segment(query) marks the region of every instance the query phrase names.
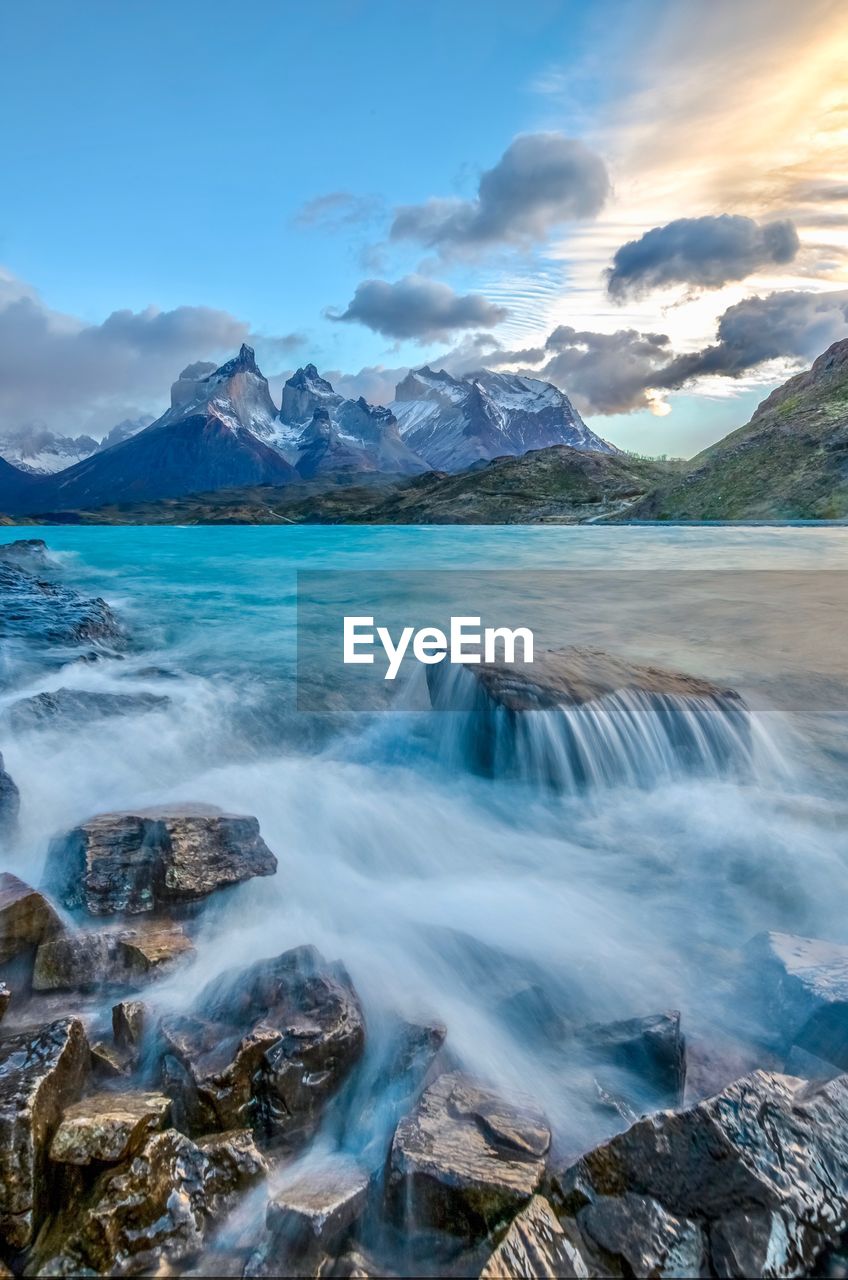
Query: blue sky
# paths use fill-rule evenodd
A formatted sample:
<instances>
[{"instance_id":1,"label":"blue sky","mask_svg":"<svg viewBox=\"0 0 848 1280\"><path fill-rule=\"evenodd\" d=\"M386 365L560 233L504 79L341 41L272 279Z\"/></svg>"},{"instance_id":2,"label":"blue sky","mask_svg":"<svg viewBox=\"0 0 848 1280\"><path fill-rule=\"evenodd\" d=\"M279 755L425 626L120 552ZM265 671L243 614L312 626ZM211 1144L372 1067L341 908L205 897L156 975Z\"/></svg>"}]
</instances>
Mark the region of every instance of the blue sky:
<instances>
[{"instance_id":1,"label":"blue sky","mask_svg":"<svg viewBox=\"0 0 848 1280\"><path fill-rule=\"evenodd\" d=\"M0 256L10 298L36 297L54 337L65 327L97 327L113 312L204 307L232 316L256 338L267 372L279 374L308 359L335 373L400 369L449 352L485 328L505 351L539 348L556 325L609 334L619 329L669 333L674 352L695 350L714 340L717 317L750 294L786 289L838 290L845 280L840 234L814 233L832 252L707 290L677 280L677 293L635 297L625 308L605 297L601 274L618 245L677 218L694 216L799 217L790 200L752 191L749 178L733 187L733 170L775 172L774 139L760 133L730 158L711 154L725 126L690 88L701 77L704 89L738 25L724 0L699 52L679 14L702 21L707 1L553 2L384 3L379 0L320 0L316 3L115 3L30 0L4 10L4 193L0 215ZM424 207L431 199L474 201L481 173L494 168L518 135L567 137L603 158L611 190L599 217L548 219L542 235L508 237L479 249L446 252L387 235L397 206ZM685 454L748 418L751 407L803 352L790 349L744 379L687 384L628 413L599 412L590 394L582 408L597 429L631 448ZM394 282L410 274L486 300L504 319L416 340L328 318L328 308L343 314L363 280ZM152 409L167 390L167 352L156 350L148 386L134 361L122 404L117 371L100 386L66 375L69 398L53 423L50 400L40 407L44 419L69 431L77 400L79 425L105 431L111 412ZM751 13L771 32L767 58L745 64L753 85L763 84L776 54L799 59L797 23L789 2L750 0ZM710 161L708 177L682 172L666 113L676 111ZM839 9L815 0L808 15L808 64L821 57L820 42ZM804 171L828 176L834 162L829 138L819 167ZM7 405L6 427L21 410L22 395ZM214 336L194 358L217 357ZM760 31L750 19L742 41ZM54 377L46 362L37 381Z\"/></svg>"}]
</instances>

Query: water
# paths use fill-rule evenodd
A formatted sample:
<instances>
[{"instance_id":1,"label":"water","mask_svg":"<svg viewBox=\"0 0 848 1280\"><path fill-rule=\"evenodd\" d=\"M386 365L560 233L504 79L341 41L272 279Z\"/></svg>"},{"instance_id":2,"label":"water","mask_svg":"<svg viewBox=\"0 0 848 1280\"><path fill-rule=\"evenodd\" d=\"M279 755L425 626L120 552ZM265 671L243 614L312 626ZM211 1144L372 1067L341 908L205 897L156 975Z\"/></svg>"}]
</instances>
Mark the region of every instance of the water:
<instances>
[{"instance_id":1,"label":"water","mask_svg":"<svg viewBox=\"0 0 848 1280\"><path fill-rule=\"evenodd\" d=\"M275 879L252 882L208 912L195 964L155 989L161 1008L178 1008L217 972L307 942L346 963L376 1034L392 1012L444 1022L453 1058L494 1084L533 1095L545 1107L565 1148L576 1148L623 1124L620 1116L599 1106L592 1073L565 1059L507 999L523 982L537 985L577 1023L680 1009L692 1047L754 1042L760 1033L737 991L738 948L761 929L782 929L848 941L844 904L848 887L844 746L848 713L833 691L843 686L829 648L816 648L813 666L781 642L765 661L753 638L748 651L720 610L711 615L708 636L691 616L687 641L710 659L717 677L743 679L754 693L756 741L746 768L673 769L668 741L649 741L631 704L620 709L611 731L588 712L570 726L582 743L584 785L553 789L533 785L542 744L528 744L518 776L481 778L443 754L445 730L395 716L319 734L293 710L295 569L510 569L799 571L843 569L848 549L848 529L91 528L42 531L73 586L112 602L138 640L138 649L117 660L35 674L0 701L58 687L166 693L172 700L166 711L0 737L0 749L21 790L23 825L8 868L38 883L49 836L98 811L188 800L255 814L280 865ZM321 1140L371 1152L374 1138L339 1123ZM597 745L627 723L617 768L607 768ZM658 660L667 661L681 640L664 634ZM798 629L815 641L827 631L813 622ZM640 1085L621 1085L638 1109ZM0 530L4 542L26 533Z\"/></svg>"}]
</instances>

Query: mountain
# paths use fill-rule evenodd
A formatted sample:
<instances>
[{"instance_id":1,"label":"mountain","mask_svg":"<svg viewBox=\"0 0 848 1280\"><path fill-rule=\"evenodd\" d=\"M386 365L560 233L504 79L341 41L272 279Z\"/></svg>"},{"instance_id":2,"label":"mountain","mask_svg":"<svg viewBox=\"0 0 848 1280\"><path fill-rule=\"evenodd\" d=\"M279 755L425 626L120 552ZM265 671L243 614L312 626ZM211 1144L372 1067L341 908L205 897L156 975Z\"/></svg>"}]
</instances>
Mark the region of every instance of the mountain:
<instances>
[{"instance_id":1,"label":"mountain","mask_svg":"<svg viewBox=\"0 0 848 1280\"><path fill-rule=\"evenodd\" d=\"M614 453L618 450L590 431L563 391L539 379L482 370L461 378L425 367L409 373L396 387L395 400L388 406L397 418L402 439L434 469L458 472L478 462L562 444L581 450Z\"/></svg>"},{"instance_id":2,"label":"mountain","mask_svg":"<svg viewBox=\"0 0 848 1280\"><path fill-rule=\"evenodd\" d=\"M156 499L236 485L285 484L297 479L295 471L276 449L263 442L258 433L272 425L276 412L266 381L257 368L253 350L244 345L237 356L219 368L203 365L186 368L172 388L171 406L162 417L132 437L90 457L52 477L31 477L39 483L19 489L19 493L0 502L5 509L17 512L73 510L124 501Z\"/></svg>"},{"instance_id":3,"label":"mountain","mask_svg":"<svg viewBox=\"0 0 848 1280\"><path fill-rule=\"evenodd\" d=\"M24 426L8 432L0 441L0 457L21 470L37 474L51 474L68 467L95 452L99 443L87 434L74 438L56 434L44 427Z\"/></svg>"},{"instance_id":4,"label":"mountain","mask_svg":"<svg viewBox=\"0 0 848 1280\"><path fill-rule=\"evenodd\" d=\"M632 508L630 516L643 519L720 520L848 518L848 338L834 343L807 371L797 375L770 394L759 406L748 423L692 459L679 479L665 484Z\"/></svg>"},{"instance_id":5,"label":"mountain","mask_svg":"<svg viewBox=\"0 0 848 1280\"><path fill-rule=\"evenodd\" d=\"M20 470L0 457L0 512L17 512L26 508L26 502L30 494L40 489L42 484L42 478L31 473Z\"/></svg>"},{"instance_id":6,"label":"mountain","mask_svg":"<svg viewBox=\"0 0 848 1280\"><path fill-rule=\"evenodd\" d=\"M155 420L148 413L135 419L125 419L115 425L99 443L97 447L98 451L103 451L136 435Z\"/></svg>"}]
</instances>

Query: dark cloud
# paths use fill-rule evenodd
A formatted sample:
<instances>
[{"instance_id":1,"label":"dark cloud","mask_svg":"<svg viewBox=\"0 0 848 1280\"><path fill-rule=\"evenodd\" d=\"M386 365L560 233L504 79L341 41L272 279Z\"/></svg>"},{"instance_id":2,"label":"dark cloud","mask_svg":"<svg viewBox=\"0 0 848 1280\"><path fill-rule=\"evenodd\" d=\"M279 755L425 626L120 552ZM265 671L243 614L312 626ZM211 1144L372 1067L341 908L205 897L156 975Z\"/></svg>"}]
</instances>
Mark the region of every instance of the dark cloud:
<instances>
[{"instance_id":1,"label":"dark cloud","mask_svg":"<svg viewBox=\"0 0 848 1280\"><path fill-rule=\"evenodd\" d=\"M304 204L293 219L294 225L304 228L315 228L332 231L351 226L368 224L385 213L385 203L377 196L362 196L344 191L336 191L319 196Z\"/></svg>"},{"instance_id":2,"label":"dark cloud","mask_svg":"<svg viewBox=\"0 0 848 1280\"><path fill-rule=\"evenodd\" d=\"M615 253L612 266L606 273L608 294L618 300L642 295L651 290L680 283L702 288L717 288L731 281L740 280L765 267L787 263L793 260L799 250L799 240L793 222L785 219L760 224L745 216L725 214L715 217L682 218L652 229L639 238L623 245Z\"/></svg>"},{"instance_id":3,"label":"dark cloud","mask_svg":"<svg viewBox=\"0 0 848 1280\"><path fill-rule=\"evenodd\" d=\"M604 414L626 413L650 407L654 372L666 364L671 355L668 335L657 333L644 333L629 329L607 334L578 330L562 325L549 335L545 345L546 360L538 375L566 389L579 408L589 413Z\"/></svg>"},{"instance_id":4,"label":"dark cloud","mask_svg":"<svg viewBox=\"0 0 848 1280\"><path fill-rule=\"evenodd\" d=\"M394 283L378 280L367 280L360 284L346 310L341 313L328 312L329 319L358 323L390 338L427 341L446 338L455 331L496 324L506 318L507 310L490 302L479 294L459 295L446 284L419 276L408 276Z\"/></svg>"},{"instance_id":5,"label":"dark cloud","mask_svg":"<svg viewBox=\"0 0 848 1280\"><path fill-rule=\"evenodd\" d=\"M218 360L231 356L245 340L271 359L301 342L299 335L265 339L250 332L249 326L226 312L205 307L182 306L166 312L151 307L139 312L115 311L100 324L84 324L78 318L50 311L29 286L5 275L0 281L0 432L31 423L45 423L55 430L101 434L122 417L137 417L141 411L167 402L168 390L180 367L205 356Z\"/></svg>"},{"instance_id":6,"label":"dark cloud","mask_svg":"<svg viewBox=\"0 0 848 1280\"><path fill-rule=\"evenodd\" d=\"M476 199L431 199L423 203L398 208L389 234L392 240L412 240L447 255L499 244L531 244L543 241L554 227L571 220L595 216L603 207L611 187L604 161L582 143L558 133L540 133L517 136L495 166L481 175Z\"/></svg>"},{"instance_id":7,"label":"dark cloud","mask_svg":"<svg viewBox=\"0 0 848 1280\"><path fill-rule=\"evenodd\" d=\"M678 356L667 365L653 385L658 388L674 389L705 375L739 377L767 361L780 358L811 361L835 341L848 337L848 289L822 293L795 291L776 292L764 297L754 296L728 308L720 318L717 328L717 342L699 351Z\"/></svg>"}]
</instances>

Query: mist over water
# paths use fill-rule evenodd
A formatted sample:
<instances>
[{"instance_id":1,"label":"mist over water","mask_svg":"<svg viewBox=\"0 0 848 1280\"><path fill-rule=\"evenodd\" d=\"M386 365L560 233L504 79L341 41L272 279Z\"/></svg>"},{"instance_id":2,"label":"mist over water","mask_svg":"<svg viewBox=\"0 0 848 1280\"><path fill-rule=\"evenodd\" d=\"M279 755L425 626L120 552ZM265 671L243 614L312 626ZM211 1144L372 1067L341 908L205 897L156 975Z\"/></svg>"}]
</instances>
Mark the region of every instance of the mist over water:
<instances>
[{"instance_id":1,"label":"mist over water","mask_svg":"<svg viewBox=\"0 0 848 1280\"><path fill-rule=\"evenodd\" d=\"M592 1070L546 1041L532 1014L509 997L530 984L575 1025L679 1009L691 1043L757 1039L760 1033L739 993L739 947L761 929L782 929L848 942L848 811L841 768L848 714L815 684L833 671L751 672L756 708L752 743L741 768L672 767L667 745L649 737L643 709L629 707L622 768L605 767L598 724L581 723L588 786L534 786L532 742L521 776L478 777L458 759L456 718L413 711L336 725L297 715L294 705L295 569L469 568L631 570L841 570L848 547L848 530L800 529L59 529L43 532L73 586L113 603L135 639L124 658L30 673L24 685L0 690L0 709L22 696L59 687L168 695L171 705L150 713L0 735L0 749L22 793L22 832L6 868L37 885L50 836L97 812L171 802L206 802L258 817L264 838L280 859L277 877L251 881L206 907L195 962L149 991L160 1009L179 1008L217 973L305 942L344 962L364 1003L371 1038L359 1088L376 1078L392 1014L442 1022L454 1061L497 1085L534 1096L547 1112L562 1150L574 1151L626 1123L614 1109L601 1107ZM391 1104L355 1133L344 1122L341 1098L319 1141L379 1161L384 1151L374 1137L392 1124ZM738 646L713 623L709 652L734 654ZM635 1080L621 1083L630 1105L651 1104ZM744 653L737 665L702 673L728 680L744 668Z\"/></svg>"}]
</instances>

